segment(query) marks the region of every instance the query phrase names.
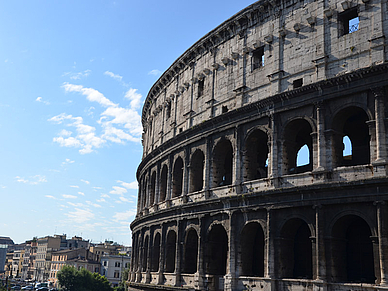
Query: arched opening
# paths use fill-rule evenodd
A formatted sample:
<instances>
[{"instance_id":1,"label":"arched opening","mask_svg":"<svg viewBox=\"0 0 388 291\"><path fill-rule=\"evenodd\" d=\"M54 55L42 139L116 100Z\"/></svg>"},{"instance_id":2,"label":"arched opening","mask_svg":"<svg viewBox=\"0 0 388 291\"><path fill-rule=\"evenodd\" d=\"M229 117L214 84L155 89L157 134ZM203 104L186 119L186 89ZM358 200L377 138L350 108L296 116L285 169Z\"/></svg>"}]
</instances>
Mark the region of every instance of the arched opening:
<instances>
[{"instance_id":1,"label":"arched opening","mask_svg":"<svg viewBox=\"0 0 388 291\"><path fill-rule=\"evenodd\" d=\"M224 139L219 141L215 147L213 152L212 167L213 181L212 186L215 187L229 185L232 183L233 161L233 148L231 143L228 139Z\"/></svg>"},{"instance_id":2,"label":"arched opening","mask_svg":"<svg viewBox=\"0 0 388 291\"><path fill-rule=\"evenodd\" d=\"M192 156L190 166L190 192L193 192L202 190L203 186L203 181L204 161L204 155L202 151L200 150L196 150Z\"/></svg>"},{"instance_id":3,"label":"arched opening","mask_svg":"<svg viewBox=\"0 0 388 291\"><path fill-rule=\"evenodd\" d=\"M197 233L194 229L190 229L187 234L186 239L186 241L184 247L184 262L183 272L189 274L194 274L197 270L198 245L198 237Z\"/></svg>"},{"instance_id":4,"label":"arched opening","mask_svg":"<svg viewBox=\"0 0 388 291\"><path fill-rule=\"evenodd\" d=\"M151 183L150 187L151 185L150 192L150 206L154 205L155 201L155 197L156 181L156 172L154 171L151 176Z\"/></svg>"},{"instance_id":5,"label":"arched opening","mask_svg":"<svg viewBox=\"0 0 388 291\"><path fill-rule=\"evenodd\" d=\"M176 235L175 231L171 230L168 234L167 236L166 249L165 273L173 273L175 270L175 266L176 246Z\"/></svg>"},{"instance_id":6,"label":"arched opening","mask_svg":"<svg viewBox=\"0 0 388 291\"><path fill-rule=\"evenodd\" d=\"M265 242L264 233L260 223L253 223L249 223L245 225L241 233L240 241L241 263L242 271L242 275L249 276L264 277L264 256Z\"/></svg>"},{"instance_id":7,"label":"arched opening","mask_svg":"<svg viewBox=\"0 0 388 291\"><path fill-rule=\"evenodd\" d=\"M205 258L206 262L206 273L212 275L222 275L222 276L226 274L226 268L228 249L228 237L226 232L223 226L218 224L214 226L209 233L207 239Z\"/></svg>"},{"instance_id":8,"label":"arched opening","mask_svg":"<svg viewBox=\"0 0 388 291\"><path fill-rule=\"evenodd\" d=\"M149 242L149 238L147 235L144 242L143 253L142 267L142 271L145 272L146 272L147 268L148 258L148 252Z\"/></svg>"},{"instance_id":9,"label":"arched opening","mask_svg":"<svg viewBox=\"0 0 388 291\"><path fill-rule=\"evenodd\" d=\"M313 166L312 156L312 151L313 147L311 133L312 133L312 129L308 121L304 119L296 119L298 120L291 121L286 127L284 131L283 166L283 174L289 174L302 173L307 171L311 171ZM308 149L308 162L302 166L298 166L297 161L298 153L305 145Z\"/></svg>"},{"instance_id":10,"label":"arched opening","mask_svg":"<svg viewBox=\"0 0 388 291\"><path fill-rule=\"evenodd\" d=\"M160 242L161 238L159 233L156 233L152 249L152 253L151 268L151 272L156 272L159 270L159 266L160 248Z\"/></svg>"},{"instance_id":11,"label":"arched opening","mask_svg":"<svg viewBox=\"0 0 388 291\"><path fill-rule=\"evenodd\" d=\"M367 123L369 119L364 110L358 107L353 106L344 109L337 113L333 120L333 127L334 131L333 135L334 165L335 167L342 166L350 166L366 164L370 163L370 140L369 129ZM345 155L344 152L344 147L348 145L351 152Z\"/></svg>"},{"instance_id":12,"label":"arched opening","mask_svg":"<svg viewBox=\"0 0 388 291\"><path fill-rule=\"evenodd\" d=\"M164 201L166 200L167 188L167 172L168 170L166 165L163 165L161 173L160 190L160 202Z\"/></svg>"},{"instance_id":13,"label":"arched opening","mask_svg":"<svg viewBox=\"0 0 388 291\"><path fill-rule=\"evenodd\" d=\"M333 280L336 282L374 283L375 283L373 244L371 238L371 231L369 225L361 218L355 215L347 215L338 220L333 227L332 234L332 246Z\"/></svg>"},{"instance_id":14,"label":"arched opening","mask_svg":"<svg viewBox=\"0 0 388 291\"><path fill-rule=\"evenodd\" d=\"M306 222L298 218L291 219L283 226L281 234L281 242L279 256L280 265L279 269L281 278L308 279L312 279L313 272L312 271L312 253L311 232Z\"/></svg>"},{"instance_id":15,"label":"arched opening","mask_svg":"<svg viewBox=\"0 0 388 291\"><path fill-rule=\"evenodd\" d=\"M254 130L249 136L246 141L245 147L244 164L244 171L245 169L244 177L244 181L256 180L257 179L266 178L268 173L268 155L269 151L268 146L268 138L267 134L260 130Z\"/></svg>"},{"instance_id":16,"label":"arched opening","mask_svg":"<svg viewBox=\"0 0 388 291\"><path fill-rule=\"evenodd\" d=\"M300 167L302 167L308 165L310 161L310 154L308 146L306 144L300 148L297 154L297 163L296 161L297 168Z\"/></svg>"},{"instance_id":17,"label":"arched opening","mask_svg":"<svg viewBox=\"0 0 388 291\"><path fill-rule=\"evenodd\" d=\"M173 189L172 198L179 197L182 193L183 173L183 161L181 157L178 157L175 162L174 164L173 171Z\"/></svg>"},{"instance_id":18,"label":"arched opening","mask_svg":"<svg viewBox=\"0 0 388 291\"><path fill-rule=\"evenodd\" d=\"M344 136L343 139L343 159L346 160L351 160L352 154L352 146L350 138L348 136Z\"/></svg>"}]
</instances>

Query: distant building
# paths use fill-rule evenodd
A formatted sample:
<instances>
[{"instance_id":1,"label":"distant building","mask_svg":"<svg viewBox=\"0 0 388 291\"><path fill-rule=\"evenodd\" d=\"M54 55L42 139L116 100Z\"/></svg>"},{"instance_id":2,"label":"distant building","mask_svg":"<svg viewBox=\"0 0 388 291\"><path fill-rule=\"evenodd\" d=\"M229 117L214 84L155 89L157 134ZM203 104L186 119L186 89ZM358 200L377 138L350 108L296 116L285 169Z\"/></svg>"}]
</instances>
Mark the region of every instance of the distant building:
<instances>
[{"instance_id":1,"label":"distant building","mask_svg":"<svg viewBox=\"0 0 388 291\"><path fill-rule=\"evenodd\" d=\"M118 286L119 282L121 281L122 273L125 269L129 268L130 264L130 256L114 255L105 255L101 257L101 275L105 276L111 284L113 287Z\"/></svg>"},{"instance_id":2,"label":"distant building","mask_svg":"<svg viewBox=\"0 0 388 291\"><path fill-rule=\"evenodd\" d=\"M66 239L66 235L62 236L58 235L53 236L55 237L48 236L38 239L37 244L38 244L37 248L36 259L36 280L42 282L48 280L51 267L51 259L52 253L61 249L61 247L65 249L67 244Z\"/></svg>"},{"instance_id":3,"label":"distant building","mask_svg":"<svg viewBox=\"0 0 388 291\"><path fill-rule=\"evenodd\" d=\"M79 249L68 250L64 250L53 252L52 255L51 267L48 280L55 285L57 285L57 273L66 265L72 266L79 270L79 269L83 268L91 272L100 273L100 263L98 260L98 255L95 254L84 248L77 248Z\"/></svg>"},{"instance_id":4,"label":"distant building","mask_svg":"<svg viewBox=\"0 0 388 291\"><path fill-rule=\"evenodd\" d=\"M22 273L21 278L24 280L35 280L36 274L36 270L35 263L37 251L37 241L31 241L26 243L25 251L24 255Z\"/></svg>"},{"instance_id":5,"label":"distant building","mask_svg":"<svg viewBox=\"0 0 388 291\"><path fill-rule=\"evenodd\" d=\"M22 250L16 250L13 252L12 265L12 271L13 277L18 278L20 278L22 273L23 262L25 250L24 249Z\"/></svg>"}]
</instances>

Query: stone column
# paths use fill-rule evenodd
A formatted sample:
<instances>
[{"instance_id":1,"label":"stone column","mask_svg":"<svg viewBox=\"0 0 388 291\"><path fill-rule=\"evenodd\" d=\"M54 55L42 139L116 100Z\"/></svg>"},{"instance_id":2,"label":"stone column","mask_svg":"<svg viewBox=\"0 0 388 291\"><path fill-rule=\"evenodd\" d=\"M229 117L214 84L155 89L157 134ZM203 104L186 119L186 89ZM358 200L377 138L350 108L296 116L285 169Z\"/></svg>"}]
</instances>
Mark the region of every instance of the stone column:
<instances>
[{"instance_id":1,"label":"stone column","mask_svg":"<svg viewBox=\"0 0 388 291\"><path fill-rule=\"evenodd\" d=\"M235 264L236 264L235 258L236 248L235 243L234 234L232 226L233 211L229 211L228 232L228 246L229 252L227 262L227 273L225 276L225 283L224 290L227 290L231 291L235 290L235 272L236 268Z\"/></svg>"},{"instance_id":2,"label":"stone column","mask_svg":"<svg viewBox=\"0 0 388 291\"><path fill-rule=\"evenodd\" d=\"M375 119L376 141L376 159L372 164L384 164L387 162L386 157L386 140L385 121L385 117L384 94L384 88L377 88L372 90L375 100Z\"/></svg>"},{"instance_id":3,"label":"stone column","mask_svg":"<svg viewBox=\"0 0 388 291\"><path fill-rule=\"evenodd\" d=\"M324 228L323 226L324 220L322 217L322 210L321 212L322 205L315 205L314 204L313 209L315 209L315 226L316 230L315 243L315 256L316 278L314 279L321 281L326 281L326 267L325 252L324 245L325 247L323 236Z\"/></svg>"},{"instance_id":4,"label":"stone column","mask_svg":"<svg viewBox=\"0 0 388 291\"><path fill-rule=\"evenodd\" d=\"M240 186L242 182L242 157L241 155L242 143L241 139L243 138L243 135L241 131L241 127L237 126L235 128L234 159L233 164L234 172L233 170L232 185L238 186L236 188L237 193L241 193L239 185Z\"/></svg>"},{"instance_id":5,"label":"stone column","mask_svg":"<svg viewBox=\"0 0 388 291\"><path fill-rule=\"evenodd\" d=\"M181 239L182 233L181 226L181 222L179 219L177 222L177 234L176 247L175 266L175 286L180 286L181 265Z\"/></svg>"},{"instance_id":6,"label":"stone column","mask_svg":"<svg viewBox=\"0 0 388 291\"><path fill-rule=\"evenodd\" d=\"M325 122L324 118L325 114L325 109L323 105L323 102L317 102L315 105L316 109L317 127L317 133L316 137L317 147L317 166L314 170L315 172L324 171L326 167L326 153L325 132Z\"/></svg>"},{"instance_id":7,"label":"stone column","mask_svg":"<svg viewBox=\"0 0 388 291\"><path fill-rule=\"evenodd\" d=\"M167 186L166 192L166 196L167 206L169 206L171 201L172 185L172 183L173 159L172 155L170 155L168 160L169 160L168 170L167 177L167 183L166 188Z\"/></svg>"},{"instance_id":8,"label":"stone column","mask_svg":"<svg viewBox=\"0 0 388 291\"><path fill-rule=\"evenodd\" d=\"M182 196L186 196L188 193L189 175L189 171L190 155L190 151L188 147L185 147L184 152L184 163L182 187ZM186 201L185 199L184 201Z\"/></svg>"},{"instance_id":9,"label":"stone column","mask_svg":"<svg viewBox=\"0 0 388 291\"><path fill-rule=\"evenodd\" d=\"M270 120L270 124L269 124L272 131L272 134L268 137L270 158L269 161L268 177L273 178L277 178L278 176L278 155L277 150L278 152L277 141L277 134L275 118L276 118L275 114L271 114L269 120Z\"/></svg>"},{"instance_id":10,"label":"stone column","mask_svg":"<svg viewBox=\"0 0 388 291\"><path fill-rule=\"evenodd\" d=\"M197 271L194 276L194 282L196 290L205 290L206 286L204 284L204 273L205 275L204 266L204 259L205 253L204 242L206 234L206 229L204 229L204 221L205 217L200 215L199 220L198 248L197 259Z\"/></svg>"},{"instance_id":11,"label":"stone column","mask_svg":"<svg viewBox=\"0 0 388 291\"><path fill-rule=\"evenodd\" d=\"M380 271L380 285L387 286L388 284L388 261L387 263L388 255L388 240L386 235L386 231L384 231L384 227L385 215L384 216L385 202L383 201L377 201L373 203L376 207L377 221L378 247L378 251L379 255L378 255Z\"/></svg>"},{"instance_id":12,"label":"stone column","mask_svg":"<svg viewBox=\"0 0 388 291\"><path fill-rule=\"evenodd\" d=\"M151 252L153 243L152 241L151 230L149 236L148 249L144 251L147 252L146 268L145 283L150 283L151 281L151 274L150 270L151 266L151 257L152 253Z\"/></svg>"},{"instance_id":13,"label":"stone column","mask_svg":"<svg viewBox=\"0 0 388 291\"><path fill-rule=\"evenodd\" d=\"M205 171L204 180L204 189L206 192L206 198L210 197L209 196L209 191L211 188L211 184L212 180L211 175L211 165L212 145L212 141L210 137L208 137L206 141L206 147L204 171Z\"/></svg>"},{"instance_id":14,"label":"stone column","mask_svg":"<svg viewBox=\"0 0 388 291\"><path fill-rule=\"evenodd\" d=\"M274 271L275 266L274 259L274 239L272 231L273 217L273 210L269 208L267 208L267 212L266 231L266 240L265 238L266 246L266 252L265 256L266 256L265 262L266 260L265 272L264 276L267 278L274 278L275 270Z\"/></svg>"},{"instance_id":15,"label":"stone column","mask_svg":"<svg viewBox=\"0 0 388 291\"><path fill-rule=\"evenodd\" d=\"M161 228L161 239L160 244L159 263L158 284L162 285L163 283L164 285L164 275L165 257L165 248L166 232L164 228L164 226L162 223Z\"/></svg>"},{"instance_id":16,"label":"stone column","mask_svg":"<svg viewBox=\"0 0 388 291\"><path fill-rule=\"evenodd\" d=\"M161 202L160 199L160 169L161 167L160 162L158 162L156 172L155 190L155 195L154 204L156 205Z\"/></svg>"},{"instance_id":17,"label":"stone column","mask_svg":"<svg viewBox=\"0 0 388 291\"><path fill-rule=\"evenodd\" d=\"M138 239L139 239L138 244L138 249L137 247L138 253L138 258L137 271L136 282L141 282L142 272L143 261L144 257L143 242L143 237L140 233Z\"/></svg>"}]
</instances>

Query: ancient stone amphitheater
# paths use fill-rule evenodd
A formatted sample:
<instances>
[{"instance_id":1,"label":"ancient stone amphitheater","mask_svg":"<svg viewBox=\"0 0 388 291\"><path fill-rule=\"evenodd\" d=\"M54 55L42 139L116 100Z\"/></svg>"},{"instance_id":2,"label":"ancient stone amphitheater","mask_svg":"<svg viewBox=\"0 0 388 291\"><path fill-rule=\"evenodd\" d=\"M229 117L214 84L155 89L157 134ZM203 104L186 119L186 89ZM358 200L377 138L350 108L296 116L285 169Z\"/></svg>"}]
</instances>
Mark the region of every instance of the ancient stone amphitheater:
<instances>
[{"instance_id":1,"label":"ancient stone amphitheater","mask_svg":"<svg viewBox=\"0 0 388 291\"><path fill-rule=\"evenodd\" d=\"M255 3L234 15L195 43L168 68L150 90L142 111L144 154L138 170L139 194L137 215L131 226L133 234L133 255L128 285L133 290L383 290L388 284L388 236L387 129L388 56L387 52L388 10L387 0L263 0Z\"/></svg>"}]
</instances>

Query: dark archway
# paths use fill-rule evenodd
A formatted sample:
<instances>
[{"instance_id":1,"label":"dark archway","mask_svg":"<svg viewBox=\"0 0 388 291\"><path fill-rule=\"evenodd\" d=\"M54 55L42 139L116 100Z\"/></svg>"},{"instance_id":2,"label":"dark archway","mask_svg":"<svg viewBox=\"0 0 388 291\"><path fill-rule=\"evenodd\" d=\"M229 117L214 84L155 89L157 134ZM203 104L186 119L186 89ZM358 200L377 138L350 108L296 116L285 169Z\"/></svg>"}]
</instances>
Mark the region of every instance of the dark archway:
<instances>
[{"instance_id":1,"label":"dark archway","mask_svg":"<svg viewBox=\"0 0 388 291\"><path fill-rule=\"evenodd\" d=\"M246 224L241 232L240 241L241 263L242 271L242 275L249 276L264 277L264 259L265 239L263 230L260 224L255 222Z\"/></svg>"},{"instance_id":2,"label":"dark archway","mask_svg":"<svg viewBox=\"0 0 388 291\"><path fill-rule=\"evenodd\" d=\"M312 154L313 147L311 133L312 133L312 129L308 121L304 119L296 119L288 124L284 130L283 158L283 174L291 174L300 173L312 170L313 164L313 152ZM297 162L298 153L301 148L306 145L309 150L309 160L308 164L298 167Z\"/></svg>"},{"instance_id":3,"label":"dark archway","mask_svg":"<svg viewBox=\"0 0 388 291\"><path fill-rule=\"evenodd\" d=\"M175 267L176 247L176 239L177 237L175 231L171 230L168 233L167 237L166 248L166 252L165 271L167 273L172 273L175 271Z\"/></svg>"},{"instance_id":4,"label":"dark archway","mask_svg":"<svg viewBox=\"0 0 388 291\"><path fill-rule=\"evenodd\" d=\"M281 231L281 240L279 256L280 266L279 265L280 275L281 278L308 279L312 279L313 274L312 263L312 251L311 232L306 222L298 218L293 218L286 222Z\"/></svg>"},{"instance_id":5,"label":"dark archway","mask_svg":"<svg viewBox=\"0 0 388 291\"><path fill-rule=\"evenodd\" d=\"M268 173L267 161L269 152L268 145L268 137L266 133L260 130L256 129L250 134L246 141L245 147L244 164L244 181L256 180L257 179L266 178Z\"/></svg>"},{"instance_id":6,"label":"dark archway","mask_svg":"<svg viewBox=\"0 0 388 291\"><path fill-rule=\"evenodd\" d=\"M166 200L167 188L167 176L168 170L166 165L163 165L161 173L160 188L160 202L162 202Z\"/></svg>"},{"instance_id":7,"label":"dark archway","mask_svg":"<svg viewBox=\"0 0 388 291\"><path fill-rule=\"evenodd\" d=\"M174 164L173 171L173 185L172 198L178 197L182 194L183 178L183 161L181 157L178 157L175 162Z\"/></svg>"},{"instance_id":8,"label":"dark archway","mask_svg":"<svg viewBox=\"0 0 388 291\"><path fill-rule=\"evenodd\" d=\"M333 137L332 136L334 153L333 157L334 163L334 167L343 166L350 166L366 164L370 163L370 140L369 129L367 123L369 119L364 110L358 107L353 106L344 109L337 113L333 119L332 126L334 130ZM346 135L348 137L351 143L352 151L351 155L344 156L343 153L344 146L343 139Z\"/></svg>"},{"instance_id":9,"label":"dark archway","mask_svg":"<svg viewBox=\"0 0 388 291\"><path fill-rule=\"evenodd\" d=\"M151 185L150 192L150 203L149 205L151 206L155 204L155 198L156 182L156 172L154 171L151 176L151 183L150 187Z\"/></svg>"},{"instance_id":10,"label":"dark archway","mask_svg":"<svg viewBox=\"0 0 388 291\"><path fill-rule=\"evenodd\" d=\"M190 187L189 192L193 192L202 190L203 186L203 182L204 162L204 155L202 151L200 150L196 150L192 156L190 166Z\"/></svg>"},{"instance_id":11,"label":"dark archway","mask_svg":"<svg viewBox=\"0 0 388 291\"><path fill-rule=\"evenodd\" d=\"M145 272L147 270L148 256L149 240L149 236L146 236L145 240L144 241L142 261L142 271Z\"/></svg>"},{"instance_id":12,"label":"dark archway","mask_svg":"<svg viewBox=\"0 0 388 291\"><path fill-rule=\"evenodd\" d=\"M223 226L218 224L213 226L207 237L207 244L205 245L206 249L205 256L206 269L206 273L212 275L222 275L222 276L226 274L226 267L228 251L228 237L226 232Z\"/></svg>"},{"instance_id":13,"label":"dark archway","mask_svg":"<svg viewBox=\"0 0 388 291\"><path fill-rule=\"evenodd\" d=\"M156 233L152 249L152 253L151 268L151 272L157 272L159 269L159 265L160 249L160 245L161 237L159 233Z\"/></svg>"},{"instance_id":14,"label":"dark archway","mask_svg":"<svg viewBox=\"0 0 388 291\"><path fill-rule=\"evenodd\" d=\"M348 215L339 219L334 225L332 231L332 253L333 273L332 277L335 282L375 283L374 261L373 250L373 246L371 238L371 231L369 226L365 220L355 215Z\"/></svg>"},{"instance_id":15,"label":"dark archway","mask_svg":"<svg viewBox=\"0 0 388 291\"><path fill-rule=\"evenodd\" d=\"M231 143L228 139L224 139L219 141L215 147L213 152L212 165L212 169L213 181L212 186L215 187L229 185L232 183L233 163L233 148Z\"/></svg>"},{"instance_id":16,"label":"dark archway","mask_svg":"<svg viewBox=\"0 0 388 291\"><path fill-rule=\"evenodd\" d=\"M185 243L184 248L184 262L183 272L189 274L194 274L197 270L198 245L198 237L197 233L194 229L190 229L187 234Z\"/></svg>"}]
</instances>

